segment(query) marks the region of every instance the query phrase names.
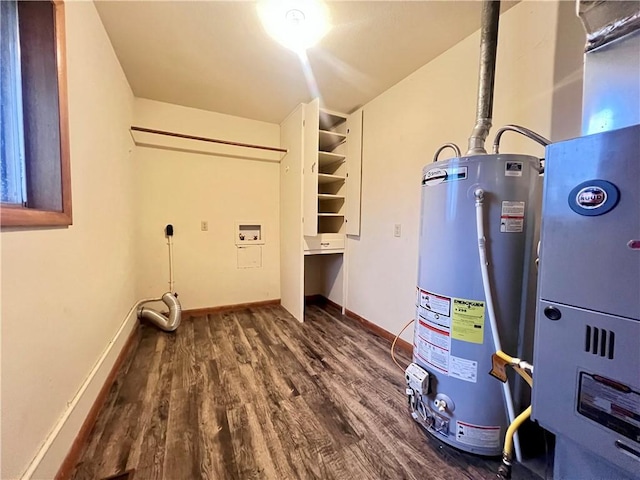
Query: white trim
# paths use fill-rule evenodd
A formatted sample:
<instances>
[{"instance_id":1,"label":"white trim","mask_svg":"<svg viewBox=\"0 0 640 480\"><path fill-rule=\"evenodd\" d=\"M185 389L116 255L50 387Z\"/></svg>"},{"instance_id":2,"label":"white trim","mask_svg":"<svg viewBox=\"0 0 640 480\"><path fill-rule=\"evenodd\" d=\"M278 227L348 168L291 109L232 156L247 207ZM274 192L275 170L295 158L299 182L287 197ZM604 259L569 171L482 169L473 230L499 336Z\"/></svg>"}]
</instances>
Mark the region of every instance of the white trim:
<instances>
[{"instance_id":1,"label":"white trim","mask_svg":"<svg viewBox=\"0 0 640 480\"><path fill-rule=\"evenodd\" d=\"M33 477L38 478L54 478L71 447L78 433L125 344L137 322L136 310L141 302L137 302L128 313L114 336L110 341L73 398L67 403L67 407L44 441L20 478L22 480L29 480Z\"/></svg>"}]
</instances>

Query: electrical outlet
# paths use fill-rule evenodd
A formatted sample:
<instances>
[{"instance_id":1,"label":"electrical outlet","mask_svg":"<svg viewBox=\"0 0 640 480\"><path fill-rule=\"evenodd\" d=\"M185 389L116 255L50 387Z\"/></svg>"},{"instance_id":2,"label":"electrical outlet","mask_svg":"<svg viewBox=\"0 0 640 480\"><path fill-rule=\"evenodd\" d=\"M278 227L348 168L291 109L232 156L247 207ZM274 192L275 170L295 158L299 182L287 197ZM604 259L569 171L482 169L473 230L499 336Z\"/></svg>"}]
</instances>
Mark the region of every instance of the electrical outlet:
<instances>
[{"instance_id":1,"label":"electrical outlet","mask_svg":"<svg viewBox=\"0 0 640 480\"><path fill-rule=\"evenodd\" d=\"M397 237L401 237L401 224L395 224L394 227L394 236Z\"/></svg>"},{"instance_id":2,"label":"electrical outlet","mask_svg":"<svg viewBox=\"0 0 640 480\"><path fill-rule=\"evenodd\" d=\"M203 220L202 222L201 220L201 231L208 231L208 221Z\"/></svg>"}]
</instances>

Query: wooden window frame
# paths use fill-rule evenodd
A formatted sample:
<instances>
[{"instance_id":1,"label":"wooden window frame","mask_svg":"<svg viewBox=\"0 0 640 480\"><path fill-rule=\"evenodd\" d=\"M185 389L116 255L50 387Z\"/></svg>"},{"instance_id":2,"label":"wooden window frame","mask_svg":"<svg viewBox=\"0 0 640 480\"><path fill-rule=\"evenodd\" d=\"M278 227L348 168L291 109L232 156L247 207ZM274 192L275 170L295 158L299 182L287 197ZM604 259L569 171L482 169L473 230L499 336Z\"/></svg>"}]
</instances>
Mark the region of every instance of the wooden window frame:
<instances>
[{"instance_id":1,"label":"wooden window frame","mask_svg":"<svg viewBox=\"0 0 640 480\"><path fill-rule=\"evenodd\" d=\"M60 185L55 185L51 188L46 188L38 192L40 206L31 207L2 203L0 207L0 223L2 227L26 227L67 226L72 224L71 180L68 117L68 106L66 60L66 48L64 2L60 0L52 0L53 12L53 26L56 74L58 95L57 100L58 106L57 111L59 123L59 171ZM27 191L38 188L42 184L46 184L52 165L57 171L57 159L30 159L28 154L25 160L27 172ZM54 209L48 208L51 204L60 206ZM25 137L28 133L25 124Z\"/></svg>"}]
</instances>

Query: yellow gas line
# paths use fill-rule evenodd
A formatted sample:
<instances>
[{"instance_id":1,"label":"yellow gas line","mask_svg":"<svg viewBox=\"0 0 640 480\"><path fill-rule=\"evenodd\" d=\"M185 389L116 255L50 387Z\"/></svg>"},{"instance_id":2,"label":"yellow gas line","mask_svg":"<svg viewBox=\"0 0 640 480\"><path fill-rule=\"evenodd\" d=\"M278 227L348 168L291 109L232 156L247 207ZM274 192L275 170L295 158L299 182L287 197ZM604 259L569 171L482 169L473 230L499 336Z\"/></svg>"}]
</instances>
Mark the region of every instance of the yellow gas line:
<instances>
[{"instance_id":1,"label":"yellow gas line","mask_svg":"<svg viewBox=\"0 0 640 480\"><path fill-rule=\"evenodd\" d=\"M513 439L518 428L531 416L532 408L533 407L529 406L511 422L506 432L503 451L503 464L506 468L508 473L506 478L510 477L511 460L513 457L513 450L514 446ZM532 366L518 358L512 357L502 351L497 351L496 355L512 367L527 383L531 387L533 387L533 379L525 369L533 370Z\"/></svg>"}]
</instances>

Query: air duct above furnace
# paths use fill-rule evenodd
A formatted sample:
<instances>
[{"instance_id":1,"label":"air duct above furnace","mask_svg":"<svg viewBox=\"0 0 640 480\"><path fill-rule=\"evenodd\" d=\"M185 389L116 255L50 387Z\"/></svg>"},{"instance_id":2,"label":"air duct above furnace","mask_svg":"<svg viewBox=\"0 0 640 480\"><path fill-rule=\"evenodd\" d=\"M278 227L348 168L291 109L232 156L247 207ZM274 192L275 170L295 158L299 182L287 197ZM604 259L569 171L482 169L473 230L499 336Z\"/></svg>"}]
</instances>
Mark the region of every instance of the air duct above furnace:
<instances>
[{"instance_id":1,"label":"air duct above furnace","mask_svg":"<svg viewBox=\"0 0 640 480\"><path fill-rule=\"evenodd\" d=\"M582 135L588 135L640 124L640 1L579 1L578 12L586 32L582 124Z\"/></svg>"}]
</instances>

